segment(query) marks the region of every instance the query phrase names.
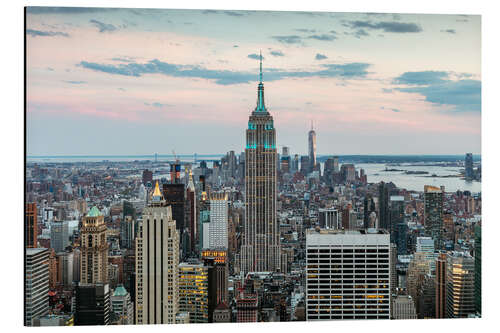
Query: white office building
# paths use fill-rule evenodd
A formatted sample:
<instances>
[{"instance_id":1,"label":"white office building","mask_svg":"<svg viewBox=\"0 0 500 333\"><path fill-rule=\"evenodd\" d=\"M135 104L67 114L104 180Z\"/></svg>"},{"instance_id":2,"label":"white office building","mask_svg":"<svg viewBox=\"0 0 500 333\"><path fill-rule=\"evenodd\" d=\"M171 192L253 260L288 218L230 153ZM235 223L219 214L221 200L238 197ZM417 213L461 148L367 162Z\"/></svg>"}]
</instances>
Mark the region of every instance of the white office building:
<instances>
[{"instance_id":1,"label":"white office building","mask_svg":"<svg viewBox=\"0 0 500 333\"><path fill-rule=\"evenodd\" d=\"M228 197L227 193L212 193L210 196L210 222L208 228L208 248L212 249L219 248L228 248Z\"/></svg>"},{"instance_id":2,"label":"white office building","mask_svg":"<svg viewBox=\"0 0 500 333\"><path fill-rule=\"evenodd\" d=\"M365 230L322 230L308 230L306 234L307 273L306 280L306 320L365 319L390 319L390 235L384 230L371 229Z\"/></svg>"}]
</instances>

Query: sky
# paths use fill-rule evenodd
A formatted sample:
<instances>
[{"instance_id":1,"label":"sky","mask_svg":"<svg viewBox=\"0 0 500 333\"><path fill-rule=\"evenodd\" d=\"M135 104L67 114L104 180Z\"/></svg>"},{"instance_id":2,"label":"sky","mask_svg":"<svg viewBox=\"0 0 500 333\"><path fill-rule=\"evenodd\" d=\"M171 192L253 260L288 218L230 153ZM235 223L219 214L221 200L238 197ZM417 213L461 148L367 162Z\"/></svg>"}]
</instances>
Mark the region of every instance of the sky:
<instances>
[{"instance_id":1,"label":"sky","mask_svg":"<svg viewBox=\"0 0 500 333\"><path fill-rule=\"evenodd\" d=\"M481 153L481 17L477 15L454 15L206 10L135 9L28 7L26 17L26 66L27 74L26 135L28 156L171 154L217 154L229 151L243 152L248 117L256 105L260 51L263 58L263 76L266 106L274 118L278 147L289 146L291 154L307 155L307 135L312 122L317 135L317 154L448 154Z\"/></svg>"}]
</instances>

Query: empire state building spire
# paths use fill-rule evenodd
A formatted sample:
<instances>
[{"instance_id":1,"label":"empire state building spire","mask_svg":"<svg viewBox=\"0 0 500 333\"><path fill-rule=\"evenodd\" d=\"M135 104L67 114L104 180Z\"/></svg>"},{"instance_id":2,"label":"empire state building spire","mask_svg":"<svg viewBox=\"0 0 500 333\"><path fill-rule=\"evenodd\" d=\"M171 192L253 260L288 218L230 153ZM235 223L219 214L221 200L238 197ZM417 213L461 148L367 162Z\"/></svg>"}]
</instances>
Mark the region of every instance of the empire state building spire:
<instances>
[{"instance_id":1,"label":"empire state building spire","mask_svg":"<svg viewBox=\"0 0 500 333\"><path fill-rule=\"evenodd\" d=\"M262 55L260 52L260 72L259 77L260 81L258 85L258 94L257 105L255 109L255 112L267 112L264 101L264 88L262 74Z\"/></svg>"}]
</instances>

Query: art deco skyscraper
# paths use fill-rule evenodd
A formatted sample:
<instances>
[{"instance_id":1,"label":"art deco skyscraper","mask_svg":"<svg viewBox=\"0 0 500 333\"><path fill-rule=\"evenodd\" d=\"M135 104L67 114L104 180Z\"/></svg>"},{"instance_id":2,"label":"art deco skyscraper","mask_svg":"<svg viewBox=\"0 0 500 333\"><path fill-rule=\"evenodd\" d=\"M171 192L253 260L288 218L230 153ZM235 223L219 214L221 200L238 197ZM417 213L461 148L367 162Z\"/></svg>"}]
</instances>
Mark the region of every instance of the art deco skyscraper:
<instances>
[{"instance_id":1,"label":"art deco skyscraper","mask_svg":"<svg viewBox=\"0 0 500 333\"><path fill-rule=\"evenodd\" d=\"M264 86L262 80L262 55L260 61L260 81L258 85L258 92L257 105L249 118L246 134L245 165L245 206L244 239L241 251L241 268L243 272L262 271L280 271L280 238L276 213L277 172L276 168L277 162L276 135L273 118L265 107L264 98Z\"/></svg>"},{"instance_id":2,"label":"art deco skyscraper","mask_svg":"<svg viewBox=\"0 0 500 333\"><path fill-rule=\"evenodd\" d=\"M196 252L197 227L196 222L197 218L196 203L196 192L194 183L192 175L192 171L190 168L189 173L188 183L186 189L186 223L187 228L189 228L190 242L190 252Z\"/></svg>"},{"instance_id":3,"label":"art deco skyscraper","mask_svg":"<svg viewBox=\"0 0 500 333\"><path fill-rule=\"evenodd\" d=\"M108 246L106 238L106 232L107 228L103 216L97 207L95 205L83 219L83 224L81 230L81 249L80 272L80 282L86 284L107 283L108 279Z\"/></svg>"},{"instance_id":4,"label":"art deco skyscraper","mask_svg":"<svg viewBox=\"0 0 500 333\"><path fill-rule=\"evenodd\" d=\"M311 172L315 170L316 166L316 133L313 128L313 124L311 120L311 129L308 134L308 146L309 164L309 168L308 172Z\"/></svg>"},{"instance_id":5,"label":"art deco skyscraper","mask_svg":"<svg viewBox=\"0 0 500 333\"><path fill-rule=\"evenodd\" d=\"M150 205L144 209L142 221L139 225L136 243L136 324L174 324L179 305L178 273L179 267L179 232L176 228L176 224L172 217L172 211L171 206L167 206L160 190L157 182L150 201Z\"/></svg>"}]
</instances>

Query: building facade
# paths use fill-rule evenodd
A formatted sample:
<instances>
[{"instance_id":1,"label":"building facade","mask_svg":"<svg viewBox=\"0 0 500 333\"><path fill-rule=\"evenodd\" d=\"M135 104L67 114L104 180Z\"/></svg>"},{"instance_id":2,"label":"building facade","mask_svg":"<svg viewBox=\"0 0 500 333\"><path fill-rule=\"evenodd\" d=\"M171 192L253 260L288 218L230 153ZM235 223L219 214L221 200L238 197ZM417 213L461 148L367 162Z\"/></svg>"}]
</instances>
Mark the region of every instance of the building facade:
<instances>
[{"instance_id":1,"label":"building facade","mask_svg":"<svg viewBox=\"0 0 500 333\"><path fill-rule=\"evenodd\" d=\"M227 249L228 245L228 209L229 211L228 195L225 193L210 193L210 216L209 233L208 248L212 249L219 248L223 248Z\"/></svg>"},{"instance_id":2,"label":"building facade","mask_svg":"<svg viewBox=\"0 0 500 333\"><path fill-rule=\"evenodd\" d=\"M136 241L136 302L135 306L136 312L136 324L174 324L179 306L178 272L179 268L179 233L173 220L171 207L166 205L159 188L157 181L149 206L144 209L142 221L139 225Z\"/></svg>"},{"instance_id":3,"label":"building facade","mask_svg":"<svg viewBox=\"0 0 500 333\"><path fill-rule=\"evenodd\" d=\"M390 319L391 310L390 297L390 236L386 231L373 229L356 231L322 230L318 231L308 230L306 236L306 320L363 319Z\"/></svg>"},{"instance_id":4,"label":"building facade","mask_svg":"<svg viewBox=\"0 0 500 333\"><path fill-rule=\"evenodd\" d=\"M82 227L80 231L81 235L80 258L80 282L85 284L100 283L106 283L108 280L108 245L106 237L107 226L104 222L104 217L95 205L83 219Z\"/></svg>"},{"instance_id":5,"label":"building facade","mask_svg":"<svg viewBox=\"0 0 500 333\"><path fill-rule=\"evenodd\" d=\"M37 236L38 232L37 215L37 206L34 202L32 203L26 203L26 207L25 230L25 240L26 244L25 244L27 248L37 248Z\"/></svg>"},{"instance_id":6,"label":"building facade","mask_svg":"<svg viewBox=\"0 0 500 333\"><path fill-rule=\"evenodd\" d=\"M474 282L474 258L464 252L449 252L447 256L446 296L446 318L466 318L471 315L475 315Z\"/></svg>"},{"instance_id":7,"label":"building facade","mask_svg":"<svg viewBox=\"0 0 500 333\"><path fill-rule=\"evenodd\" d=\"M424 225L426 233L429 236L434 240L435 249L443 249L443 198L444 194L441 188L436 187L427 185L424 188Z\"/></svg>"},{"instance_id":8,"label":"building facade","mask_svg":"<svg viewBox=\"0 0 500 333\"><path fill-rule=\"evenodd\" d=\"M316 158L316 133L313 128L313 124L311 120L311 129L308 134L308 147L309 165L308 172L310 173L315 170L316 170L316 163L317 165Z\"/></svg>"},{"instance_id":9,"label":"building facade","mask_svg":"<svg viewBox=\"0 0 500 333\"><path fill-rule=\"evenodd\" d=\"M249 117L248 128L246 132L245 167L245 215L243 244L241 248L241 269L244 273L256 271L279 271L281 266L280 243L279 227L276 214L277 188L277 172L276 168L277 162L276 135L273 118L266 108L264 101L264 86L262 82L262 57L260 67L260 81L258 88L257 106Z\"/></svg>"},{"instance_id":10,"label":"building facade","mask_svg":"<svg viewBox=\"0 0 500 333\"><path fill-rule=\"evenodd\" d=\"M24 320L25 326L32 326L34 319L47 315L49 311L49 298L48 294L49 290L49 251L45 248L26 248L25 265L25 285Z\"/></svg>"},{"instance_id":11,"label":"building facade","mask_svg":"<svg viewBox=\"0 0 500 333\"><path fill-rule=\"evenodd\" d=\"M393 314L392 319L417 319L417 316L414 303L410 295L397 295L393 301Z\"/></svg>"},{"instance_id":12,"label":"building facade","mask_svg":"<svg viewBox=\"0 0 500 333\"><path fill-rule=\"evenodd\" d=\"M92 284L81 283L76 287L75 294L75 326L100 325L109 325L110 323L111 308L110 299L110 291L109 284L98 283Z\"/></svg>"}]
</instances>

